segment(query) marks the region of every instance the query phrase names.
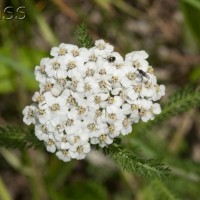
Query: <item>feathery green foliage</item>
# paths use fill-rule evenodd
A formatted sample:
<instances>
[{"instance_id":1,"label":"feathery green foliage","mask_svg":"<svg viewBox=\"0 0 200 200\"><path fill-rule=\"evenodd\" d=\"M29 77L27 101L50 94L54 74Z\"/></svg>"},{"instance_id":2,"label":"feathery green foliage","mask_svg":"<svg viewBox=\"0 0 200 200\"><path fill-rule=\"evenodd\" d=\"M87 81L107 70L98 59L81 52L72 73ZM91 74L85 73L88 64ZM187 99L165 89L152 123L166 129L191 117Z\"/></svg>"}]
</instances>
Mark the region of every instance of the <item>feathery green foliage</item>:
<instances>
[{"instance_id":1,"label":"feathery green foliage","mask_svg":"<svg viewBox=\"0 0 200 200\"><path fill-rule=\"evenodd\" d=\"M87 48L91 48L93 46L93 42L88 32L87 26L85 24L81 24L77 29L75 32L75 37L79 46Z\"/></svg>"},{"instance_id":2,"label":"feathery green foliage","mask_svg":"<svg viewBox=\"0 0 200 200\"><path fill-rule=\"evenodd\" d=\"M0 127L0 147L12 148L23 149L32 147L35 148L40 148L43 146L42 142L37 139L34 133L34 130L30 128L20 127Z\"/></svg>"},{"instance_id":3,"label":"feathery green foliage","mask_svg":"<svg viewBox=\"0 0 200 200\"><path fill-rule=\"evenodd\" d=\"M131 152L130 152L123 147L120 143L120 139L118 138L119 139L115 140L113 144L108 146L108 147L103 148L103 152L107 155L109 155L113 158L117 165L118 166L124 170L129 172L138 174L138 175L153 179L159 179L163 180L169 175L170 169L159 162L155 160L152 159L148 160L138 158Z\"/></svg>"},{"instance_id":4,"label":"feathery green foliage","mask_svg":"<svg viewBox=\"0 0 200 200\"><path fill-rule=\"evenodd\" d=\"M193 86L186 86L179 91L174 94L170 97L161 114L157 116L153 122L156 123L163 121L167 119L172 116L177 115L181 113L185 112L194 107L200 105L200 89L197 85L197 87Z\"/></svg>"}]
</instances>

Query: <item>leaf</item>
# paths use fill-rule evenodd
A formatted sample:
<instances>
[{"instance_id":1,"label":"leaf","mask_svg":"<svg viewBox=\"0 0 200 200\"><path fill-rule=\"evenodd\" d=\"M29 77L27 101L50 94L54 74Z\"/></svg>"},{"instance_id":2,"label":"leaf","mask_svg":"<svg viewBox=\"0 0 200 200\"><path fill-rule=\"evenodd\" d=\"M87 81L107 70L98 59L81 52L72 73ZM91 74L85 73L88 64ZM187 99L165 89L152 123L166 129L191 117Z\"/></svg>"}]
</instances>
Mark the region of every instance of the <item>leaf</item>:
<instances>
[{"instance_id":1,"label":"leaf","mask_svg":"<svg viewBox=\"0 0 200 200\"><path fill-rule=\"evenodd\" d=\"M0 126L0 147L23 149L24 149L32 147L37 148L43 148L44 144L43 146L42 142L37 139L32 128L16 127L4 127Z\"/></svg>"},{"instance_id":2,"label":"leaf","mask_svg":"<svg viewBox=\"0 0 200 200\"><path fill-rule=\"evenodd\" d=\"M200 24L198 20L199 18L200 20L200 1L198 0L181 0L180 2L180 6L186 22L191 31L191 32L197 41L199 46L200 46Z\"/></svg>"},{"instance_id":3,"label":"leaf","mask_svg":"<svg viewBox=\"0 0 200 200\"><path fill-rule=\"evenodd\" d=\"M93 46L93 42L91 37L90 36L88 32L87 26L85 24L81 24L77 29L75 32L75 35L78 45L80 45L80 47L91 48Z\"/></svg>"},{"instance_id":4,"label":"leaf","mask_svg":"<svg viewBox=\"0 0 200 200\"><path fill-rule=\"evenodd\" d=\"M113 144L103 148L104 153L111 156L119 167L126 171L131 173L135 173L141 176L143 176L152 179L159 179L163 180L169 175L170 169L159 162L155 160L151 159L147 160L138 158L131 152L130 152L125 149L119 144L113 143Z\"/></svg>"}]
</instances>

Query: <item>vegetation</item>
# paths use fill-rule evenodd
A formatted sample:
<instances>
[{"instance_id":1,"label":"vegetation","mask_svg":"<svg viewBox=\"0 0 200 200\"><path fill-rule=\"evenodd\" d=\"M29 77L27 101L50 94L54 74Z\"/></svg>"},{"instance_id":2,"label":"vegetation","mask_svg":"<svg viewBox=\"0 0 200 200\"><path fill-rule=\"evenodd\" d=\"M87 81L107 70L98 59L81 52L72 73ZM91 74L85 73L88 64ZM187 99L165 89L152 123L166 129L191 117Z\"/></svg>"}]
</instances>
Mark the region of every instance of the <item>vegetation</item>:
<instances>
[{"instance_id":1,"label":"vegetation","mask_svg":"<svg viewBox=\"0 0 200 200\"><path fill-rule=\"evenodd\" d=\"M17 199L31 199L35 200L44 199L60 200L69 199L112 199L116 200L133 199L151 200L164 199L168 200L179 199L189 199L194 200L199 198L200 170L199 166L200 158L199 154L200 144L199 110L200 102L200 87L199 83L200 73L199 67L200 63L199 50L200 42L200 28L196 21L200 16L200 4L198 0L180 0L179 4L170 0L163 1L164 6L159 0L149 1L145 0L139 1L97 0L76 2L70 1L54 0L50 3L45 1L24 0L0 2L0 9L12 5L14 16L18 14L16 9L20 6L25 6L25 19L12 19L8 20L1 18L0 23L0 124L0 199L4 200ZM34 77L33 69L39 62L41 58L47 55L51 47L61 42L74 43L84 47L91 47L93 43L92 38L102 38L114 44L118 51L124 54L133 50L145 49L149 52L151 63L155 64L159 81L165 84L167 89L167 94L162 103L162 113L150 122L133 125L133 133L125 137L116 139L113 144L102 149L97 146L89 157L82 161L74 161L67 163L60 161L52 154L48 154L39 140L35 137L33 128L28 128L23 125L21 111L31 98L33 91L38 87ZM87 23L88 28L81 22Z\"/></svg>"}]
</instances>

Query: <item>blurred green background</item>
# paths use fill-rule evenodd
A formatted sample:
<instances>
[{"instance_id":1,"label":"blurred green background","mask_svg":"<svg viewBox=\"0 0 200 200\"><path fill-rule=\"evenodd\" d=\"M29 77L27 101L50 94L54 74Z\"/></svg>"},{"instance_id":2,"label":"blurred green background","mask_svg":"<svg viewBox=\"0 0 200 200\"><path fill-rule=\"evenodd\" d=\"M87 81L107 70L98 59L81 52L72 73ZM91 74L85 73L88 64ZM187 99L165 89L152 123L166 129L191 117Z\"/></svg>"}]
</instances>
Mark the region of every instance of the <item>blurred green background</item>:
<instances>
[{"instance_id":1,"label":"blurred green background","mask_svg":"<svg viewBox=\"0 0 200 200\"><path fill-rule=\"evenodd\" d=\"M159 82L166 85L166 97L161 101L165 102L169 95L188 84L199 83L200 75L200 4L199 0L101 0L24 0L18 1L0 0L0 125L23 125L21 111L24 106L31 102L31 96L38 87L37 83L34 79L34 68L44 56L49 56L50 48L62 42L75 44L74 31L82 22L86 23L93 39L102 38L114 45L116 50L124 55L134 50L146 50L150 55L149 61L153 66ZM152 181L122 171L116 168L112 160L105 156L99 151L93 151L84 161L73 161L69 163L64 163L45 151L30 149L22 151L16 150L11 150L0 148L0 200L49 200L93 200L102 200L106 199L121 200L158 200L172 199L195 200L200 200L200 116L198 107L176 117L171 118L166 122L161 124L151 131L140 134L137 127L130 135L123 138L125 145L140 156L147 158L156 158L169 165L172 170L171 175L166 182ZM22 5L25 15L25 19L18 19L24 15L16 10ZM13 15L12 19L5 19L11 17L11 13L4 13L4 9L9 6Z\"/></svg>"}]
</instances>

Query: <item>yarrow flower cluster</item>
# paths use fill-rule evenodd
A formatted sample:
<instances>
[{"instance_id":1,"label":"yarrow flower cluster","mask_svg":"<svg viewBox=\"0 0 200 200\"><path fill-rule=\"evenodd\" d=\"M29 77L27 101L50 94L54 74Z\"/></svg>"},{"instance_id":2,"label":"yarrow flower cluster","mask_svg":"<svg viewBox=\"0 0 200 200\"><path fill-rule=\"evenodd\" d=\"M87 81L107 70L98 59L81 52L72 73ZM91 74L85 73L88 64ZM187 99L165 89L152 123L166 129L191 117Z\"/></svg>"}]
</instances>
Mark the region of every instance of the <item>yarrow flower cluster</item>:
<instances>
[{"instance_id":1,"label":"yarrow flower cluster","mask_svg":"<svg viewBox=\"0 0 200 200\"><path fill-rule=\"evenodd\" d=\"M48 152L56 153L58 158L66 162L72 159L83 159L91 150L91 145L94 144L104 147L112 143L114 138L120 135L128 135L132 130L132 124L141 120L146 123L149 120L153 120L155 115L161 112L160 104L154 103L161 98L165 93L165 85L157 85L157 80L154 74L154 69L147 63L148 54L144 51L135 51L127 54L124 59L120 54L114 51L114 47L103 40L97 40L94 47L89 49L85 48L79 48L75 45L62 43L57 47L53 47L50 54L53 58L46 58L42 59L40 65L35 67L35 75L36 79L39 83L40 90L33 95L32 99L34 103L23 110L24 117L23 120L27 125L35 124L35 134L39 140L43 140Z\"/></svg>"}]
</instances>

